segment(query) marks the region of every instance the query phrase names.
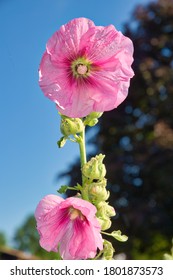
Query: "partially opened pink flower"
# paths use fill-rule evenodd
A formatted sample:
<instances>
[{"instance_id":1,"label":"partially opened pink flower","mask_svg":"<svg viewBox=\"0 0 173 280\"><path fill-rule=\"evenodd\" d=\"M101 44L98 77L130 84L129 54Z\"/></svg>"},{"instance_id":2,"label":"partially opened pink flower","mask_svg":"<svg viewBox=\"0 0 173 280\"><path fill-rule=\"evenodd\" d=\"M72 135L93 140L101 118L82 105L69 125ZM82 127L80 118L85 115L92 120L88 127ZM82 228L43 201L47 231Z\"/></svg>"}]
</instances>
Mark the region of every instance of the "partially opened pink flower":
<instances>
[{"instance_id":1,"label":"partially opened pink flower","mask_svg":"<svg viewBox=\"0 0 173 280\"><path fill-rule=\"evenodd\" d=\"M57 252L58 248L62 258L68 260L73 260L81 259L94 258L96 254L98 248L103 250L103 243L102 238L100 232L100 225L98 221L95 216L96 210L95 206L89 202L79 198L73 197L68 198L65 200L62 198L55 195L48 195L41 200L38 205L36 209L35 215L37 222L37 228L40 235L40 244L45 250L49 251L53 251Z\"/></svg>"},{"instance_id":2,"label":"partially opened pink flower","mask_svg":"<svg viewBox=\"0 0 173 280\"><path fill-rule=\"evenodd\" d=\"M56 32L52 36L47 43L46 50L41 60L39 72L39 83L42 90L46 96L55 102L59 111L64 115L75 118L83 117L92 112L102 112L111 110L117 107L127 97L130 79L134 75L131 66L133 59L133 45L130 39L126 37L120 32L117 31L113 25L105 27L101 26L95 26L91 20L84 18L77 18L64 25Z\"/></svg>"}]
</instances>

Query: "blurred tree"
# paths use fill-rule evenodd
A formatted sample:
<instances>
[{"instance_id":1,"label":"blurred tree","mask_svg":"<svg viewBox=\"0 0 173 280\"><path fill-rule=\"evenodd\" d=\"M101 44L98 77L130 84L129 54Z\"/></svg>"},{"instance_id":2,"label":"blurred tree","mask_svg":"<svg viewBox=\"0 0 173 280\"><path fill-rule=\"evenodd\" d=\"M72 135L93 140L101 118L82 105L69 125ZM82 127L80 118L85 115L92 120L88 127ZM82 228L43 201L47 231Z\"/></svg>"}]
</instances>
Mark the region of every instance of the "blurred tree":
<instances>
[{"instance_id":1,"label":"blurred tree","mask_svg":"<svg viewBox=\"0 0 173 280\"><path fill-rule=\"evenodd\" d=\"M125 26L125 34L132 39L134 46L134 62L133 67L135 72L135 76L132 80L129 95L124 103L119 106L116 110L104 113L99 122L99 130L96 137L91 142L95 144L96 152L101 152L106 155L105 162L107 169L108 188L111 190L110 203L115 207L117 214L113 222L112 229L122 229L124 233L129 236L129 241L124 244L117 243L113 244L119 253L123 249L127 254L127 258L140 259L162 259L164 252L169 250L171 239L173 235L173 122L173 0L157 0L145 6L138 6L135 10L131 20ZM71 179L71 184L74 185L81 180L78 174L79 166L76 162L64 175L69 175Z\"/></svg>"},{"instance_id":2,"label":"blurred tree","mask_svg":"<svg viewBox=\"0 0 173 280\"><path fill-rule=\"evenodd\" d=\"M7 242L5 234L2 232L0 232L0 246L3 246L7 244Z\"/></svg>"},{"instance_id":3,"label":"blurred tree","mask_svg":"<svg viewBox=\"0 0 173 280\"><path fill-rule=\"evenodd\" d=\"M32 215L30 215L26 220L23 225L18 228L15 234L14 239L15 244L15 248L34 255L37 256L42 259L56 259L58 258L58 254L53 252L50 252L50 253L41 248L39 244L39 237L38 233L36 229L36 224L35 217Z\"/></svg>"}]
</instances>

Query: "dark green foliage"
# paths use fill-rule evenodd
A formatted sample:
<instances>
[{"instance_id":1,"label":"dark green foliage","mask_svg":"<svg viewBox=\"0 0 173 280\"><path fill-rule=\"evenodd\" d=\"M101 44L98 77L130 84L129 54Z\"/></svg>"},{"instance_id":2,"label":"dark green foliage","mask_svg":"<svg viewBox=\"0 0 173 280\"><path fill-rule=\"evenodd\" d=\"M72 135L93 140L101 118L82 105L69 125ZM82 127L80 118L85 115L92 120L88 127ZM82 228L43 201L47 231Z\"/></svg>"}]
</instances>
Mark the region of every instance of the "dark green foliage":
<instances>
[{"instance_id":1,"label":"dark green foliage","mask_svg":"<svg viewBox=\"0 0 173 280\"><path fill-rule=\"evenodd\" d=\"M2 246L6 245L7 242L5 234L2 232L0 232L0 246Z\"/></svg>"},{"instance_id":2,"label":"dark green foliage","mask_svg":"<svg viewBox=\"0 0 173 280\"><path fill-rule=\"evenodd\" d=\"M30 253L40 258L41 259L58 259L58 254L53 252L48 252L41 248L39 244L39 237L38 233L36 229L36 221L34 216L32 215L30 216L29 216L21 227L19 227L15 234L14 239L16 246L15 244L16 249L22 250L22 251Z\"/></svg>"}]
</instances>

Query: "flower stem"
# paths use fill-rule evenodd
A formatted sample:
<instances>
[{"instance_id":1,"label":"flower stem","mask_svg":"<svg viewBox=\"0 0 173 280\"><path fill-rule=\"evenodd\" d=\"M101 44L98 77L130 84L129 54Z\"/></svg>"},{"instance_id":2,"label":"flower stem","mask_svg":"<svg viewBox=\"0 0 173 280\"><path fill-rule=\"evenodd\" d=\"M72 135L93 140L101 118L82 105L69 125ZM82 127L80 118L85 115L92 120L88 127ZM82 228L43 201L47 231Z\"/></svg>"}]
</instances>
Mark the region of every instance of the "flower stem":
<instances>
[{"instance_id":1,"label":"flower stem","mask_svg":"<svg viewBox=\"0 0 173 280\"><path fill-rule=\"evenodd\" d=\"M87 162L86 155L85 138L85 126L83 130L79 135L80 136L79 140L80 139L78 142L79 144L80 153L81 169L86 162ZM84 200L88 200L89 202L88 194L88 190L85 185L86 178L85 178L82 173L82 187L83 187L81 191L82 197Z\"/></svg>"},{"instance_id":2,"label":"flower stem","mask_svg":"<svg viewBox=\"0 0 173 280\"><path fill-rule=\"evenodd\" d=\"M80 134L80 139L79 143L80 153L81 167L81 169L86 162L87 162L86 158L86 154L85 141L85 126L83 130Z\"/></svg>"}]
</instances>

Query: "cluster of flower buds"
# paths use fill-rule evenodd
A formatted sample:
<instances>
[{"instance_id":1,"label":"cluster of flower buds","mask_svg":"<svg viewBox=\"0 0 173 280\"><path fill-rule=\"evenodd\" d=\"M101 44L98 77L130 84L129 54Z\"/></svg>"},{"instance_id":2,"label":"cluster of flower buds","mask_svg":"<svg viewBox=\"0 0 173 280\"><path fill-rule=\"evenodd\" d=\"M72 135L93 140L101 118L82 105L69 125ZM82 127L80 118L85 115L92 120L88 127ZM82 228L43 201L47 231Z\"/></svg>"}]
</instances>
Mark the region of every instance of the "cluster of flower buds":
<instances>
[{"instance_id":1,"label":"cluster of flower buds","mask_svg":"<svg viewBox=\"0 0 173 280\"><path fill-rule=\"evenodd\" d=\"M93 157L89 161L84 163L81 168L82 176L82 186L78 184L75 187L63 186L57 191L60 193L65 193L67 189L73 189L78 191L76 197L85 201L86 199L91 205L95 206L96 212L95 216L100 226L100 231L105 234L111 236L116 239L122 242L127 241L127 236L121 234L121 231L113 231L112 233L104 232L112 226L111 217L115 216L115 211L113 207L109 205L108 199L111 193L106 189L107 184L106 173L106 169L103 161L106 155L100 154ZM98 112L93 112L86 117L81 119L77 118L70 118L61 114L61 122L60 126L63 136L58 143L60 148L64 146L66 140L70 140L74 142L78 142L80 145L81 137L81 132L85 130L85 126L94 126L98 121L102 114ZM100 251L102 255L102 259L113 259L114 249L111 242L110 242L103 238L103 249Z\"/></svg>"},{"instance_id":2,"label":"cluster of flower buds","mask_svg":"<svg viewBox=\"0 0 173 280\"><path fill-rule=\"evenodd\" d=\"M65 199L65 200L55 195L49 195L44 197L40 202L37 207L35 214L37 222L37 228L40 234L40 244L45 250L59 252L60 259L96 259L102 255L102 259L111 260L115 251L112 245L112 243L102 238L102 234L110 236L122 242L127 241L127 236L121 234L121 231L114 231L110 233L104 232L111 227L111 217L116 215L113 207L109 205L108 200L110 193L106 188L107 184L106 175L106 169L103 160L105 157L102 153L93 157L87 162L83 151L84 140L83 136L86 125L93 126L98 122L98 118L103 114L101 113L94 112L83 118L70 118L61 114L61 118L60 129L63 135L57 144L60 148L64 146L67 140L79 143L82 161L81 160L82 185L77 184L75 187L63 186L57 191L63 195L69 189L76 190L78 195ZM73 246L76 239L81 240L77 244L77 249ZM90 236L94 236L92 242L90 242ZM97 256L96 255L98 249L100 250ZM59 228L61 228L62 233L60 233Z\"/></svg>"},{"instance_id":3,"label":"cluster of flower buds","mask_svg":"<svg viewBox=\"0 0 173 280\"><path fill-rule=\"evenodd\" d=\"M108 202L105 201L109 198L110 193L106 190L107 181L105 177L106 173L106 169L104 163L103 165L103 160L105 156L101 154L100 154L93 157L82 167L82 171L83 177L84 175L86 179L85 182L86 182L84 187L88 189L88 195L90 202L96 206L97 210L96 216L99 221L102 230L106 230L110 228L111 226L111 222L110 217L114 216L115 212L114 208L110 206Z\"/></svg>"}]
</instances>

